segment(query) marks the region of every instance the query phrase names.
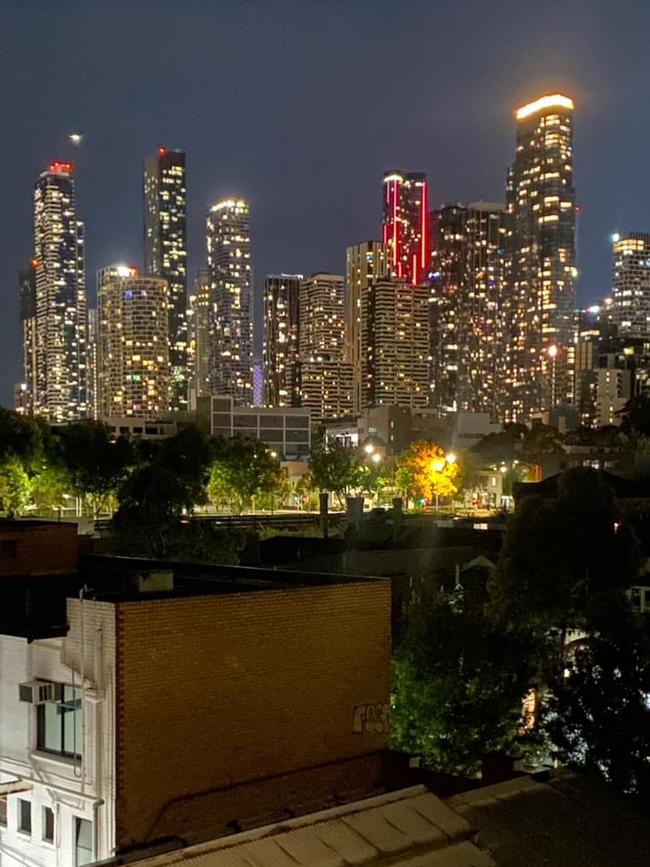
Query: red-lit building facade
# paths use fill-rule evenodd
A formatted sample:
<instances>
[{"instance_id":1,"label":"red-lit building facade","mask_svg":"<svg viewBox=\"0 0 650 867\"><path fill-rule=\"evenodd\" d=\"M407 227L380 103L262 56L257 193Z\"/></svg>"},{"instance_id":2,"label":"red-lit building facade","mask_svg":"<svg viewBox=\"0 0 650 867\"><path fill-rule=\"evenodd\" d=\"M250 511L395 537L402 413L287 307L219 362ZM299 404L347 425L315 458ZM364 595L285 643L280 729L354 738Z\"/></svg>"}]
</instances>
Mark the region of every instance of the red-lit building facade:
<instances>
[{"instance_id":1,"label":"red-lit building facade","mask_svg":"<svg viewBox=\"0 0 650 867\"><path fill-rule=\"evenodd\" d=\"M403 280L415 285L421 285L427 281L430 268L430 240L428 202L428 189L426 175L422 173L404 173L396 171L390 171L385 174L383 181L383 234L382 239L388 250L389 265L393 279Z\"/></svg>"}]
</instances>

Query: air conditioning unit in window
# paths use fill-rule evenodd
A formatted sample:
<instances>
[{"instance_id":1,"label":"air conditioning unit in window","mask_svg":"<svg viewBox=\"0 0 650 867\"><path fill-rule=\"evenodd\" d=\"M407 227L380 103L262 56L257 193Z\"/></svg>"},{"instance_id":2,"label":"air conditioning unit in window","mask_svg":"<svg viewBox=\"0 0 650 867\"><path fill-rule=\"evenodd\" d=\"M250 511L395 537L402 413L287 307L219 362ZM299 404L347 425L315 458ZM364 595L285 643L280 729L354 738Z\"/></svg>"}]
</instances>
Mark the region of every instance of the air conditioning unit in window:
<instances>
[{"instance_id":1,"label":"air conditioning unit in window","mask_svg":"<svg viewBox=\"0 0 650 867\"><path fill-rule=\"evenodd\" d=\"M62 700L63 685L59 683L35 680L19 684L19 701L36 705Z\"/></svg>"}]
</instances>

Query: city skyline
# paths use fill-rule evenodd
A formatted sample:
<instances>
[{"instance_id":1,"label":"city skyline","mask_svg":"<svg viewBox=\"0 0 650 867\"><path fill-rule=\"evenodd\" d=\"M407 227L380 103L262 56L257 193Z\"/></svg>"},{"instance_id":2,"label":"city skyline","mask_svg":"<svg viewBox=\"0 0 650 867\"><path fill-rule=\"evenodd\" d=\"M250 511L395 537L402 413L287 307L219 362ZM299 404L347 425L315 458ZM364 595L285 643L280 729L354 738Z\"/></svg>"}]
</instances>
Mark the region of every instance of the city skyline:
<instances>
[{"instance_id":1,"label":"city skyline","mask_svg":"<svg viewBox=\"0 0 650 867\"><path fill-rule=\"evenodd\" d=\"M376 236L377 184L390 165L428 174L431 208L453 201L501 201L505 169L512 155L512 115L534 92L568 91L576 100L576 186L582 211L578 236L579 302L593 302L608 291L611 271L610 233L645 230L641 145L631 133L638 120L640 15L632 26L605 14L599 4L563 6L563 31L556 31L552 8L537 13L535 39L519 40L516 34L529 36L527 11L504 3L466 15L409 2L401 45L422 28L447 24L457 39L434 58L418 43L388 86L391 116L377 114L378 98L365 86L363 101L354 90L372 81L369 47L352 45L351 35L364 16L352 3L334 20L322 9L299 10L288 2L294 12L290 33L307 38L291 62L277 62L262 91L269 108L256 102L261 69L254 50L276 33L272 16L258 4L253 17L230 11L183 20L188 33L180 47L186 72L159 94L156 75L137 55L145 40L146 17L136 13L120 40L123 62L96 63L83 38L104 17L83 9L65 25L48 11L36 20L17 9L0 15L16 46L29 39L36 65L48 63L52 30L63 40L62 48L84 72L81 92L44 105L35 128L27 114L37 77L24 75L10 95L7 121L29 140L12 154L12 136L3 145L14 166L5 191L11 206L0 229L11 255L0 258L6 310L0 328L7 354L0 382L2 402L10 403L20 357L16 271L29 257L30 244L25 185L53 156L70 157L76 164L79 212L94 219L87 240L87 277L111 261L141 262L141 176L144 158L162 144L188 152L188 214L189 276L201 265L203 212L219 195L238 194L252 201L257 325L260 321L262 281L266 273L343 271L345 247ZM241 78L237 100L228 95L217 123L200 110L203 94L185 86L197 77L204 40L225 42L214 73L233 63ZM485 62L452 77L444 68L452 53L462 52L484 32L507 61L483 81ZM291 134L319 116L339 119L343 140L326 137L292 148ZM322 30L337 47L337 74L327 61L310 66L308 47ZM396 37L387 6L379 3L370 25L376 38ZM280 141L259 149L250 130L271 121ZM252 37L237 54L226 45L228 31ZM170 4L162 4L171 13L158 24L165 34L179 24ZM49 72L53 85L64 78L64 65L59 60ZM307 70L304 84L290 80L296 63ZM80 149L65 139L72 129L85 135ZM509 18L508 34L496 30L497 12ZM431 64L428 76L418 76L425 55ZM620 140L626 141L626 160L616 158ZM122 116L132 126L130 136L121 135ZM336 84L345 77L351 86L342 89ZM181 108L168 113L171 101ZM13 43L5 62L12 62ZM576 42L578 32L590 37ZM373 135L366 135L372 117Z\"/></svg>"}]
</instances>

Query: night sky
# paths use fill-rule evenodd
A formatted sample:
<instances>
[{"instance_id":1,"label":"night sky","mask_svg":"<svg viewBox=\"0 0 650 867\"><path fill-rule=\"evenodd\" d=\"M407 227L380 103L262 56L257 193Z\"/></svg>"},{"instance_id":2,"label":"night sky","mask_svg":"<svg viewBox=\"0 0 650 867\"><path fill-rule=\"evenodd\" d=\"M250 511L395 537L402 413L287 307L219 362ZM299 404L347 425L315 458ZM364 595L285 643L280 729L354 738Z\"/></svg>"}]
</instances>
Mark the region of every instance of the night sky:
<instances>
[{"instance_id":1,"label":"night sky","mask_svg":"<svg viewBox=\"0 0 650 867\"><path fill-rule=\"evenodd\" d=\"M265 273L344 269L345 246L379 235L382 171L392 167L429 173L432 206L452 201L503 200L505 173L514 151L514 107L545 92L563 91L575 98L575 181L581 212L578 241L579 302L594 301L608 292L610 277L609 235L616 230L650 231L648 85L650 81L650 2L515 0L135 0L0 0L0 75L2 103L2 206L0 210L0 403L13 403L13 383L20 378L17 269L32 256L32 190L35 179L52 158L69 156L77 163L77 215L86 222L88 300L94 302L96 268L119 261L142 264L141 172L144 157L162 144L188 152L189 276L203 263L203 225L206 209L217 197L235 193L250 198L257 309ZM73 152L66 135L78 129L86 135L82 149Z\"/></svg>"}]
</instances>

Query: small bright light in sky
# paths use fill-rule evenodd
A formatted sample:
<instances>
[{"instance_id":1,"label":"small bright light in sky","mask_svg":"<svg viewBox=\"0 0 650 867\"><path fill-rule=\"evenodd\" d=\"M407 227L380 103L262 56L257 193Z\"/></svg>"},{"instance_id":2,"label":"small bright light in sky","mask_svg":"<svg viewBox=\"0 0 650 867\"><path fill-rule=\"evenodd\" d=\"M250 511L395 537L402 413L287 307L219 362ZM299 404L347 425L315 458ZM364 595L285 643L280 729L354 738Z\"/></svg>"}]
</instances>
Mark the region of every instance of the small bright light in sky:
<instances>
[{"instance_id":1,"label":"small bright light in sky","mask_svg":"<svg viewBox=\"0 0 650 867\"><path fill-rule=\"evenodd\" d=\"M68 139L69 137L70 142L76 146L78 146L82 143L83 139L83 135L78 132L74 132L68 135Z\"/></svg>"},{"instance_id":2,"label":"small bright light in sky","mask_svg":"<svg viewBox=\"0 0 650 867\"><path fill-rule=\"evenodd\" d=\"M620 239L620 234L618 233L613 233L611 237L611 241L614 243L618 242Z\"/></svg>"}]
</instances>

